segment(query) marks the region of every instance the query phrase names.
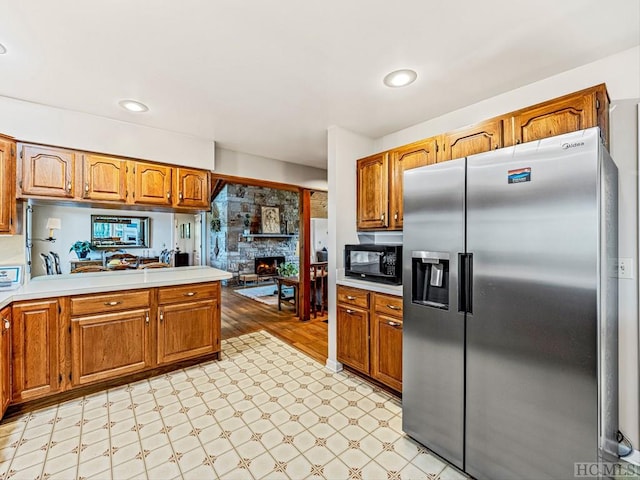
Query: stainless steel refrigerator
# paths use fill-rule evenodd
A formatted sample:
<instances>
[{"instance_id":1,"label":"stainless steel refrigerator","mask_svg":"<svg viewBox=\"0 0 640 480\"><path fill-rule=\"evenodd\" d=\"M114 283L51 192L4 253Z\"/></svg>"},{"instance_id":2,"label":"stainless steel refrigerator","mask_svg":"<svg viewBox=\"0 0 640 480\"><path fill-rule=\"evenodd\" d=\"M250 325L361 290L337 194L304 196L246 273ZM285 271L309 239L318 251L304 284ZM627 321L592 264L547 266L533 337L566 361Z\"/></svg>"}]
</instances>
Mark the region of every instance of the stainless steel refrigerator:
<instances>
[{"instance_id":1,"label":"stainless steel refrigerator","mask_svg":"<svg viewBox=\"0 0 640 480\"><path fill-rule=\"evenodd\" d=\"M478 479L573 479L575 462L596 462L603 451L616 454L617 406L617 168L601 144L599 130L594 128L406 171L404 175L404 225L403 430L437 454Z\"/></svg>"}]
</instances>

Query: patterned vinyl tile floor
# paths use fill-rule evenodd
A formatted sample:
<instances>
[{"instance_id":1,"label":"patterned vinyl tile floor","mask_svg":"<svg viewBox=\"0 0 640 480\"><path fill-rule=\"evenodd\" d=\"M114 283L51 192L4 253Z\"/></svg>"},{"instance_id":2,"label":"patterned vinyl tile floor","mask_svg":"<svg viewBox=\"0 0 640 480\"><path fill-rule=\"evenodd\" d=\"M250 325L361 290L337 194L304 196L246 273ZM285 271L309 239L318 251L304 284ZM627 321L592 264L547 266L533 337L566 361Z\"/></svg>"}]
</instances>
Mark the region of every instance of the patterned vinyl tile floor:
<instances>
[{"instance_id":1,"label":"patterned vinyl tile floor","mask_svg":"<svg viewBox=\"0 0 640 480\"><path fill-rule=\"evenodd\" d=\"M459 480L467 478L401 432L401 405L396 398L349 373L330 373L322 365L265 332L257 332L222 341L222 359L70 401L24 415L0 426L0 478L16 480L93 479L375 479L387 480L402 479Z\"/></svg>"}]
</instances>

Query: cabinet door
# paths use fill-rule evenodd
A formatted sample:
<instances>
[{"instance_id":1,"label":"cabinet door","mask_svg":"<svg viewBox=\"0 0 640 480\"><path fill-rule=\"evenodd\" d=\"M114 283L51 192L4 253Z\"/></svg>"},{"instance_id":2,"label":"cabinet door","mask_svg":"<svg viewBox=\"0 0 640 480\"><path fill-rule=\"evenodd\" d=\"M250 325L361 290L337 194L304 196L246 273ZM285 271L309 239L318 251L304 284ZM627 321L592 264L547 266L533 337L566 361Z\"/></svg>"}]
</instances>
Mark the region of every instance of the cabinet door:
<instances>
[{"instance_id":1,"label":"cabinet door","mask_svg":"<svg viewBox=\"0 0 640 480\"><path fill-rule=\"evenodd\" d=\"M150 322L148 309L139 309L113 313L82 317L73 317L71 321L72 367L72 386L77 386L117 377L147 369L152 366L152 359L150 347Z\"/></svg>"},{"instance_id":2,"label":"cabinet door","mask_svg":"<svg viewBox=\"0 0 640 480\"><path fill-rule=\"evenodd\" d=\"M174 191L175 199L174 205L180 207L188 207L206 209L210 208L209 187L209 172L207 171L179 167L175 169L176 179Z\"/></svg>"},{"instance_id":3,"label":"cabinet door","mask_svg":"<svg viewBox=\"0 0 640 480\"><path fill-rule=\"evenodd\" d=\"M56 300L42 300L44 301L24 302L14 304L12 314L13 322L12 335L13 357L13 402L19 402L45 396L58 391L61 380L61 375L59 365L59 347L60 343L58 321L58 304Z\"/></svg>"},{"instance_id":4,"label":"cabinet door","mask_svg":"<svg viewBox=\"0 0 640 480\"><path fill-rule=\"evenodd\" d=\"M19 194L30 196L41 196L71 198L75 197L75 185L76 151L30 145L22 145L19 177Z\"/></svg>"},{"instance_id":5,"label":"cabinet door","mask_svg":"<svg viewBox=\"0 0 640 480\"><path fill-rule=\"evenodd\" d=\"M11 340L10 336L11 318L11 308L8 307L0 311L0 397L0 419L11 401L11 371L10 367L11 361Z\"/></svg>"},{"instance_id":6,"label":"cabinet door","mask_svg":"<svg viewBox=\"0 0 640 480\"><path fill-rule=\"evenodd\" d=\"M172 205L172 167L142 162L135 162L133 169L134 186L133 199L134 204Z\"/></svg>"},{"instance_id":7,"label":"cabinet door","mask_svg":"<svg viewBox=\"0 0 640 480\"><path fill-rule=\"evenodd\" d=\"M398 391L402 391L402 321L396 317L390 316L384 314L376 313L372 323L372 333L371 337L372 353L372 358L371 373L372 377Z\"/></svg>"},{"instance_id":8,"label":"cabinet door","mask_svg":"<svg viewBox=\"0 0 640 480\"><path fill-rule=\"evenodd\" d=\"M441 160L450 160L459 158L500 148L503 146L503 118L490 120L448 133L443 134L443 150Z\"/></svg>"},{"instance_id":9,"label":"cabinet door","mask_svg":"<svg viewBox=\"0 0 640 480\"><path fill-rule=\"evenodd\" d=\"M8 139L0 138L0 234L10 234L14 233L14 222L16 206L14 191L15 179L15 142Z\"/></svg>"},{"instance_id":10,"label":"cabinet door","mask_svg":"<svg viewBox=\"0 0 640 480\"><path fill-rule=\"evenodd\" d=\"M214 299L203 300L160 306L158 310L158 364L163 364L212 353L219 351L220 347L219 331L218 302Z\"/></svg>"},{"instance_id":11,"label":"cabinet door","mask_svg":"<svg viewBox=\"0 0 640 480\"><path fill-rule=\"evenodd\" d=\"M400 230L403 226L403 172L406 170L436 163L437 159L438 143L438 138L431 138L426 140L402 147L391 152L391 176L392 174L390 197L390 213L391 217L390 222L391 229Z\"/></svg>"},{"instance_id":12,"label":"cabinet door","mask_svg":"<svg viewBox=\"0 0 640 480\"><path fill-rule=\"evenodd\" d=\"M340 362L369 375L369 313L365 310L342 305L337 305L337 358Z\"/></svg>"},{"instance_id":13,"label":"cabinet door","mask_svg":"<svg viewBox=\"0 0 640 480\"><path fill-rule=\"evenodd\" d=\"M358 160L357 165L357 229L378 229L388 227L388 194L389 190L388 173L388 153L384 153Z\"/></svg>"},{"instance_id":14,"label":"cabinet door","mask_svg":"<svg viewBox=\"0 0 640 480\"><path fill-rule=\"evenodd\" d=\"M127 161L122 159L93 154L85 154L83 158L83 199L99 200L126 201L127 193L126 185L127 181Z\"/></svg>"},{"instance_id":15,"label":"cabinet door","mask_svg":"<svg viewBox=\"0 0 640 480\"><path fill-rule=\"evenodd\" d=\"M595 91L588 94L578 94L567 96L523 110L514 115L514 131L516 143L523 143L592 127L597 125L596 102Z\"/></svg>"}]
</instances>

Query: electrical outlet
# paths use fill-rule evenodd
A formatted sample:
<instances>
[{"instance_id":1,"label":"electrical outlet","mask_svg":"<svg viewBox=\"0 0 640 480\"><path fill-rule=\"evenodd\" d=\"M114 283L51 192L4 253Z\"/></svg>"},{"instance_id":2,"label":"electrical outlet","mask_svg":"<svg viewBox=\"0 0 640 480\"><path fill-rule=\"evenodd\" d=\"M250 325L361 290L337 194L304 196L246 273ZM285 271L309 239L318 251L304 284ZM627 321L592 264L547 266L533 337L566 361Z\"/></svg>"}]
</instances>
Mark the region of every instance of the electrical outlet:
<instances>
[{"instance_id":1,"label":"electrical outlet","mask_svg":"<svg viewBox=\"0 0 640 480\"><path fill-rule=\"evenodd\" d=\"M633 258L618 258L618 279L633 279Z\"/></svg>"}]
</instances>

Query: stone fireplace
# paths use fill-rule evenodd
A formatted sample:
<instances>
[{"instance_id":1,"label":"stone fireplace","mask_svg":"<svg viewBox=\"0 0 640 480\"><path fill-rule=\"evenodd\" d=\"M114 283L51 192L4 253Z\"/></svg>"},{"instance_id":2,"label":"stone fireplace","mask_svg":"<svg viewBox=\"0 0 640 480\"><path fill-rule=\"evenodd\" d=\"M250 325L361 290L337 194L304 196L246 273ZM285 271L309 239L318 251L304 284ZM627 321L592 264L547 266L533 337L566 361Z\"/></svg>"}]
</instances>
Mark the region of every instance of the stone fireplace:
<instances>
[{"instance_id":1,"label":"stone fireplace","mask_svg":"<svg viewBox=\"0 0 640 480\"><path fill-rule=\"evenodd\" d=\"M277 269L279 265L285 262L285 256L265 256L263 257L257 257L254 259L255 269L255 273L260 277L273 276L277 276Z\"/></svg>"},{"instance_id":2,"label":"stone fireplace","mask_svg":"<svg viewBox=\"0 0 640 480\"><path fill-rule=\"evenodd\" d=\"M298 234L299 230L299 192L227 183L212 203L212 212L208 213L208 240L209 264L213 266L233 273L236 278L246 274L257 274L264 277L277 275L276 267L281 263L288 262L297 266L299 262ZM262 235L261 226L261 211L263 206L273 206L279 208L281 234ZM276 258L276 263L270 262L268 271L273 273L259 273L258 268L258 261L267 257ZM212 222L214 209L216 213L216 221Z\"/></svg>"}]
</instances>

